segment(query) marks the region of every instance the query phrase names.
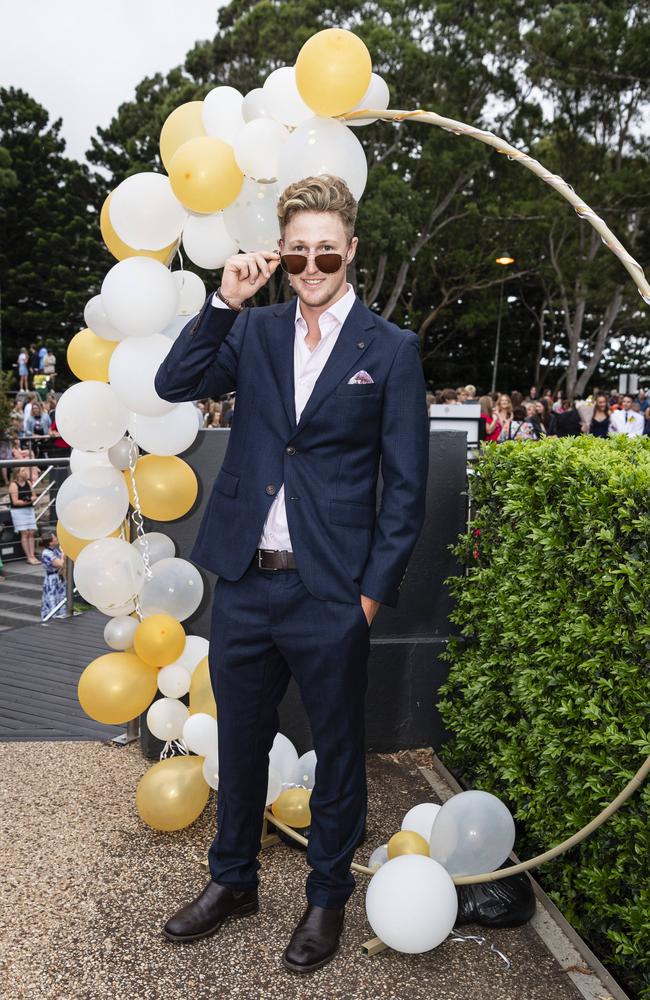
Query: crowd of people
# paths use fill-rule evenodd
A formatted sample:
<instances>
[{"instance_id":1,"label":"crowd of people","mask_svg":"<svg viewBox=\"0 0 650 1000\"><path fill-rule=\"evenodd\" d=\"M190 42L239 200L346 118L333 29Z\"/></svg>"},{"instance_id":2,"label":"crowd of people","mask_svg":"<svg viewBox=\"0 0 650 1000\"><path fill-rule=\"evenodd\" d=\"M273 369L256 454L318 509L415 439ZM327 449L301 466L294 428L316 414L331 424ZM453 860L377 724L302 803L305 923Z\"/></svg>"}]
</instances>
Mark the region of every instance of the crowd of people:
<instances>
[{"instance_id":1,"label":"crowd of people","mask_svg":"<svg viewBox=\"0 0 650 1000\"><path fill-rule=\"evenodd\" d=\"M29 348L23 347L19 350L15 366L17 368L20 392L26 392L30 389L29 380L31 379L33 389L37 389L43 386L54 389L56 377L56 357L49 346L43 344L39 347L35 344L31 344Z\"/></svg>"},{"instance_id":2,"label":"crowd of people","mask_svg":"<svg viewBox=\"0 0 650 1000\"><path fill-rule=\"evenodd\" d=\"M566 437L587 434L603 438L618 434L629 436L650 436L650 401L644 388L635 396L596 389L584 400L571 399L559 389L554 396L550 388L541 392L533 385L526 396L515 389L509 394L496 392L478 397L475 385L467 385L456 389L448 388L428 395L428 406L474 404L480 405L480 416L484 424L484 440L500 443L512 440L537 440L546 436Z\"/></svg>"}]
</instances>

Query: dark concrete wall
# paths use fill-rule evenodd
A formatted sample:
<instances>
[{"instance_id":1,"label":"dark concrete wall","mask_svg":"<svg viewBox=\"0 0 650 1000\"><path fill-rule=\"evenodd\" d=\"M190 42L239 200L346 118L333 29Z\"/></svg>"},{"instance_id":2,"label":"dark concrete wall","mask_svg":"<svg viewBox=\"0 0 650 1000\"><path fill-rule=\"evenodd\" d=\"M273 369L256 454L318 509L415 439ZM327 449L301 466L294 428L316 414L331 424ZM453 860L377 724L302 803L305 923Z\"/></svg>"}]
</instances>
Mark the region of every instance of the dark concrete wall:
<instances>
[{"instance_id":1,"label":"dark concrete wall","mask_svg":"<svg viewBox=\"0 0 650 1000\"><path fill-rule=\"evenodd\" d=\"M444 579L459 571L448 548L465 527L466 505L465 495L466 435L456 431L431 433L426 520L409 565L397 609L382 607L373 624L372 631L366 720L368 749L386 751L429 745L438 748L447 737L436 708L437 690L446 676L447 666L440 659L448 635L450 602ZM146 522L147 530L161 530L175 540L179 557L188 556L216 474L224 457L229 430L202 431L193 448L182 456L197 473L200 485L198 503L188 516L172 523ZM280 709L281 731L296 743L299 753L311 748L309 728L296 684L292 681ZM209 637L211 600L215 577L202 570L206 587L201 607L185 624L188 632Z\"/></svg>"}]
</instances>

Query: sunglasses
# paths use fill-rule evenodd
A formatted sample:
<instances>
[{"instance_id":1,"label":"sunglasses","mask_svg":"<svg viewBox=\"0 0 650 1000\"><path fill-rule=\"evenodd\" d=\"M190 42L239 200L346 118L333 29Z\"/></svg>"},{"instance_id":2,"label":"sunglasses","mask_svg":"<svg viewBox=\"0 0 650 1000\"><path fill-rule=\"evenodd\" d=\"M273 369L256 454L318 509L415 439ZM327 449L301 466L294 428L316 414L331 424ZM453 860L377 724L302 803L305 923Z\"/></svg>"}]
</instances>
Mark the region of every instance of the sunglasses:
<instances>
[{"instance_id":1,"label":"sunglasses","mask_svg":"<svg viewBox=\"0 0 650 1000\"><path fill-rule=\"evenodd\" d=\"M326 274L334 274L343 266L344 258L340 253L329 253L322 253L314 255L314 262L319 271ZM280 261L282 269L289 274L296 275L302 273L308 265L309 255L294 253L287 253L281 254Z\"/></svg>"}]
</instances>

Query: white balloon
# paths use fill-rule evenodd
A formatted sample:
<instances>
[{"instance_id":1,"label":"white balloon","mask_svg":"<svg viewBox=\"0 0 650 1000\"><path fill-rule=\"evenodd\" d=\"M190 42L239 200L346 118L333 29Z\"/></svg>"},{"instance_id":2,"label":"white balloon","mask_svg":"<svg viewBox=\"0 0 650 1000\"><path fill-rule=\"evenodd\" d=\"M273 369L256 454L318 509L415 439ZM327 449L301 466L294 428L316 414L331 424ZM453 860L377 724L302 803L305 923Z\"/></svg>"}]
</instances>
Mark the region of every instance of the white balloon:
<instances>
[{"instance_id":1,"label":"white balloon","mask_svg":"<svg viewBox=\"0 0 650 1000\"><path fill-rule=\"evenodd\" d=\"M70 455L70 470L72 473L81 474L86 470L90 468L103 467L111 467L110 457L106 451L96 452L83 451L77 448L72 448Z\"/></svg>"},{"instance_id":2,"label":"white balloon","mask_svg":"<svg viewBox=\"0 0 650 1000\"><path fill-rule=\"evenodd\" d=\"M384 844L375 849L370 856L367 867L371 869L377 869L388 861L388 845Z\"/></svg>"},{"instance_id":3,"label":"white balloon","mask_svg":"<svg viewBox=\"0 0 650 1000\"><path fill-rule=\"evenodd\" d=\"M203 763L202 773L205 780L210 787L214 789L218 789L219 781L219 775L218 758L206 757Z\"/></svg>"},{"instance_id":4,"label":"white balloon","mask_svg":"<svg viewBox=\"0 0 650 1000\"><path fill-rule=\"evenodd\" d=\"M112 193L109 204L110 221L117 235L130 247L137 250L159 250L167 247L179 238L188 212L174 195L168 176L151 172L143 172L126 177Z\"/></svg>"},{"instance_id":5,"label":"white balloon","mask_svg":"<svg viewBox=\"0 0 650 1000\"><path fill-rule=\"evenodd\" d=\"M75 537L83 539L97 539L109 535L117 529L127 516L129 501L128 491L122 475L112 467L86 468L82 473L73 473L63 481L56 497L56 513L63 527Z\"/></svg>"},{"instance_id":6,"label":"white balloon","mask_svg":"<svg viewBox=\"0 0 650 1000\"><path fill-rule=\"evenodd\" d=\"M110 322L103 305L101 295L98 294L91 298L86 305L84 312L84 319L88 328L100 338L115 341L123 339L124 333L116 329Z\"/></svg>"},{"instance_id":7,"label":"white balloon","mask_svg":"<svg viewBox=\"0 0 650 1000\"><path fill-rule=\"evenodd\" d=\"M179 294L177 285L170 271L160 262L151 258L136 256L118 262L109 270L102 283L102 302L110 322L127 336L142 337L158 333L168 325L177 314Z\"/></svg>"},{"instance_id":8,"label":"white balloon","mask_svg":"<svg viewBox=\"0 0 650 1000\"><path fill-rule=\"evenodd\" d=\"M172 664L162 667L157 676L159 690L165 696L171 698L181 698L189 692L191 684L191 675L184 667Z\"/></svg>"},{"instance_id":9,"label":"white balloon","mask_svg":"<svg viewBox=\"0 0 650 1000\"><path fill-rule=\"evenodd\" d=\"M281 148L278 181L281 192L290 184L306 177L328 174L340 177L345 181L354 197L359 201L365 188L367 179L367 164L365 154L360 142L345 124L330 118L313 117L297 128Z\"/></svg>"},{"instance_id":10,"label":"white balloon","mask_svg":"<svg viewBox=\"0 0 650 1000\"><path fill-rule=\"evenodd\" d=\"M245 95L242 106L242 112L244 120L247 123L259 118L268 118L269 114L265 105L264 92L262 88L254 88Z\"/></svg>"},{"instance_id":11,"label":"white balloon","mask_svg":"<svg viewBox=\"0 0 650 1000\"><path fill-rule=\"evenodd\" d=\"M131 461L136 462L139 456L139 450L136 443L129 437L124 437L109 449L107 457L111 465L118 470L123 471L130 468Z\"/></svg>"},{"instance_id":12,"label":"white balloon","mask_svg":"<svg viewBox=\"0 0 650 1000\"><path fill-rule=\"evenodd\" d=\"M237 244L226 230L223 211L203 216L191 215L183 231L183 247L189 258L197 266L210 270L221 268L229 257L237 253L238 249Z\"/></svg>"},{"instance_id":13,"label":"white balloon","mask_svg":"<svg viewBox=\"0 0 650 1000\"><path fill-rule=\"evenodd\" d=\"M114 618L122 616L127 616L134 612L135 612L135 601L132 598L123 604L110 607L104 607L96 604L97 609L103 614L109 617ZM139 621L135 623L139 625Z\"/></svg>"},{"instance_id":14,"label":"white balloon","mask_svg":"<svg viewBox=\"0 0 650 1000\"><path fill-rule=\"evenodd\" d=\"M403 820L401 826L401 830L417 832L429 843L432 827L441 807L438 803L426 802L415 806L408 811Z\"/></svg>"},{"instance_id":15,"label":"white balloon","mask_svg":"<svg viewBox=\"0 0 650 1000\"><path fill-rule=\"evenodd\" d=\"M384 110L388 108L390 98L390 94L388 86L382 78L373 72L371 75L371 80L366 92L360 102L351 110L355 111L363 109ZM365 118L346 122L351 127L365 126L378 120L375 118Z\"/></svg>"},{"instance_id":16,"label":"white balloon","mask_svg":"<svg viewBox=\"0 0 650 1000\"><path fill-rule=\"evenodd\" d=\"M188 316L176 316L161 332L161 334L169 338L173 342L178 336L182 330L188 323Z\"/></svg>"},{"instance_id":17,"label":"white balloon","mask_svg":"<svg viewBox=\"0 0 650 1000\"><path fill-rule=\"evenodd\" d=\"M310 750L300 757L295 768L292 783L309 789L313 789L315 782L316 767L317 761L315 750Z\"/></svg>"},{"instance_id":18,"label":"white balloon","mask_svg":"<svg viewBox=\"0 0 650 1000\"><path fill-rule=\"evenodd\" d=\"M168 413L153 417L132 413L130 417L128 427L129 433L144 450L152 454L167 456L180 454L189 448L198 435L199 427L196 417L196 409L191 402L183 402L174 406Z\"/></svg>"},{"instance_id":19,"label":"white balloon","mask_svg":"<svg viewBox=\"0 0 650 1000\"><path fill-rule=\"evenodd\" d=\"M280 149L289 136L289 130L278 122L268 118L260 118L249 122L240 130L234 145L235 158L243 173L256 180L270 181L276 179L278 175Z\"/></svg>"},{"instance_id":20,"label":"white balloon","mask_svg":"<svg viewBox=\"0 0 650 1000\"><path fill-rule=\"evenodd\" d=\"M171 558L175 556L175 545L171 538L160 532L146 532L142 536L138 537L131 543L142 556L145 550L147 551L149 564L152 565L164 558Z\"/></svg>"},{"instance_id":21,"label":"white balloon","mask_svg":"<svg viewBox=\"0 0 650 1000\"><path fill-rule=\"evenodd\" d=\"M366 895L366 914L374 933L388 946L403 953L416 954L431 950L443 942L453 928L457 916L458 900L454 883L443 867L432 859L419 855L401 855L384 863L372 877Z\"/></svg>"},{"instance_id":22,"label":"white balloon","mask_svg":"<svg viewBox=\"0 0 650 1000\"><path fill-rule=\"evenodd\" d=\"M178 286L179 294L178 315L183 316L192 316L199 312L203 305L207 294L205 284L196 273L182 269L172 272L172 276Z\"/></svg>"},{"instance_id":23,"label":"white balloon","mask_svg":"<svg viewBox=\"0 0 650 1000\"><path fill-rule=\"evenodd\" d=\"M107 383L91 380L87 380L73 385L65 391L59 399L56 408L56 423L61 437L74 448L84 451L100 451L109 449L125 434L128 422L128 410L119 399Z\"/></svg>"},{"instance_id":24,"label":"white balloon","mask_svg":"<svg viewBox=\"0 0 650 1000\"><path fill-rule=\"evenodd\" d=\"M269 765L268 776L266 806L270 806L278 797L282 791L282 775L274 768Z\"/></svg>"},{"instance_id":25,"label":"white balloon","mask_svg":"<svg viewBox=\"0 0 650 1000\"><path fill-rule=\"evenodd\" d=\"M74 565L74 581L81 596L100 608L118 608L131 600L140 592L145 576L144 564L139 554L128 542L115 538L102 538L87 545L80 553Z\"/></svg>"},{"instance_id":26,"label":"white balloon","mask_svg":"<svg viewBox=\"0 0 650 1000\"><path fill-rule=\"evenodd\" d=\"M242 249L247 252L259 250L277 251L280 230L277 215L277 203L280 192L277 184L260 184L246 176L237 199L224 210L225 225L232 238L238 242Z\"/></svg>"},{"instance_id":27,"label":"white balloon","mask_svg":"<svg viewBox=\"0 0 650 1000\"><path fill-rule=\"evenodd\" d=\"M177 660L173 662L172 666L183 666L191 675L200 662L208 655L209 649L209 644L208 640L196 635L187 635L186 640L185 647L182 654Z\"/></svg>"},{"instance_id":28,"label":"white balloon","mask_svg":"<svg viewBox=\"0 0 650 1000\"><path fill-rule=\"evenodd\" d=\"M515 837L515 823L507 807L495 796L480 790L472 790L459 793L443 804L434 822L430 839L430 856L440 862L451 875L475 875L495 870L506 860L514 845Z\"/></svg>"},{"instance_id":29,"label":"white balloon","mask_svg":"<svg viewBox=\"0 0 650 1000\"><path fill-rule=\"evenodd\" d=\"M218 758L218 732L216 719L206 713L193 713L186 721L183 727L182 738L188 748L194 753L200 756Z\"/></svg>"},{"instance_id":30,"label":"white balloon","mask_svg":"<svg viewBox=\"0 0 650 1000\"><path fill-rule=\"evenodd\" d=\"M303 100L299 93L296 81L295 70L294 66L287 66L274 70L267 78L263 87L263 95L261 99L270 117L287 126L297 126L313 116L313 112Z\"/></svg>"},{"instance_id":31,"label":"white balloon","mask_svg":"<svg viewBox=\"0 0 650 1000\"><path fill-rule=\"evenodd\" d=\"M120 343L114 351L109 362L109 375L111 387L120 401L132 411L151 417L158 416L171 412L177 404L162 399L155 390L154 380L159 367L171 348L171 341L160 333L145 337L130 337Z\"/></svg>"},{"instance_id":32,"label":"white balloon","mask_svg":"<svg viewBox=\"0 0 650 1000\"><path fill-rule=\"evenodd\" d=\"M181 739L184 725L189 715L189 710L184 704L176 699L164 697L153 702L148 710L146 718L147 725L150 731L156 738L166 741Z\"/></svg>"},{"instance_id":33,"label":"white balloon","mask_svg":"<svg viewBox=\"0 0 650 1000\"><path fill-rule=\"evenodd\" d=\"M150 578L145 581L140 594L140 603L144 615L159 614L168 614L180 621L184 620L194 613L201 602L204 587L201 575L197 568L186 560L174 557L160 560L153 565Z\"/></svg>"},{"instance_id":34,"label":"white balloon","mask_svg":"<svg viewBox=\"0 0 650 1000\"><path fill-rule=\"evenodd\" d=\"M292 742L285 736L278 732L275 737L269 756L269 765L276 770L281 775L283 783L292 783L295 771L298 761L298 754Z\"/></svg>"},{"instance_id":35,"label":"white balloon","mask_svg":"<svg viewBox=\"0 0 650 1000\"><path fill-rule=\"evenodd\" d=\"M129 616L124 616L120 615L112 618L106 625L104 629L104 639L108 646L113 649L119 651L124 651L130 649L133 645L133 637L139 624L138 620Z\"/></svg>"},{"instance_id":36,"label":"white balloon","mask_svg":"<svg viewBox=\"0 0 650 1000\"><path fill-rule=\"evenodd\" d=\"M232 145L238 133L245 123L242 112L243 96L237 89L227 86L219 86L210 91L204 99L202 109L203 124L207 134L218 138L231 145Z\"/></svg>"}]
</instances>

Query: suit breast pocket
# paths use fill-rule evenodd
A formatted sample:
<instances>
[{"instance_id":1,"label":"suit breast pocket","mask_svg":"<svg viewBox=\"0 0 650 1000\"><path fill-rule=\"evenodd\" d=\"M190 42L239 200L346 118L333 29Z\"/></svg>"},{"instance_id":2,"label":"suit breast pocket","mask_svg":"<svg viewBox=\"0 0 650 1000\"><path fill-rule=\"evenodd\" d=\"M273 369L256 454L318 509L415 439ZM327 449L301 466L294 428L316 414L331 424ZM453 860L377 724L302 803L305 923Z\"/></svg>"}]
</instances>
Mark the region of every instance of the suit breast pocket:
<instances>
[{"instance_id":1,"label":"suit breast pocket","mask_svg":"<svg viewBox=\"0 0 650 1000\"><path fill-rule=\"evenodd\" d=\"M380 387L375 383L341 383L337 388L335 394L340 397L344 397L346 401L353 399L362 399L366 400L380 395Z\"/></svg>"}]
</instances>

